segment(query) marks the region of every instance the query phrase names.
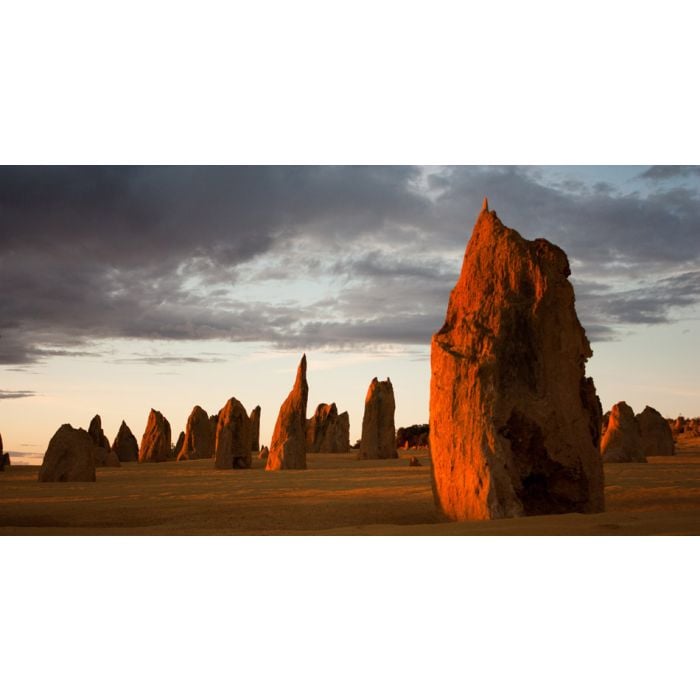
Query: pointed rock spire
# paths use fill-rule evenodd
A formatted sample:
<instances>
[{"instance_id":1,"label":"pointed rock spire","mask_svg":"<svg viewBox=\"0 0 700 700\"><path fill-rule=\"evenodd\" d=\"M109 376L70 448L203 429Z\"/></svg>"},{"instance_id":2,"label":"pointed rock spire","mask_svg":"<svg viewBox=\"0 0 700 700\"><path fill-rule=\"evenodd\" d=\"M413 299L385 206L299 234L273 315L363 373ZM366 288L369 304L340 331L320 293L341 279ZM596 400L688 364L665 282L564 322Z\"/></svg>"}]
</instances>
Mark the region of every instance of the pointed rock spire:
<instances>
[{"instance_id":1,"label":"pointed rock spire","mask_svg":"<svg viewBox=\"0 0 700 700\"><path fill-rule=\"evenodd\" d=\"M266 470L271 471L286 469L306 469L306 414L308 395L308 386L306 378L307 361L304 353L298 368L294 387L281 407L278 416L269 450L269 455L266 466Z\"/></svg>"},{"instance_id":2,"label":"pointed rock spire","mask_svg":"<svg viewBox=\"0 0 700 700\"><path fill-rule=\"evenodd\" d=\"M481 212L488 212L489 210L488 200L486 196L485 196L483 200L483 202Z\"/></svg>"}]
</instances>

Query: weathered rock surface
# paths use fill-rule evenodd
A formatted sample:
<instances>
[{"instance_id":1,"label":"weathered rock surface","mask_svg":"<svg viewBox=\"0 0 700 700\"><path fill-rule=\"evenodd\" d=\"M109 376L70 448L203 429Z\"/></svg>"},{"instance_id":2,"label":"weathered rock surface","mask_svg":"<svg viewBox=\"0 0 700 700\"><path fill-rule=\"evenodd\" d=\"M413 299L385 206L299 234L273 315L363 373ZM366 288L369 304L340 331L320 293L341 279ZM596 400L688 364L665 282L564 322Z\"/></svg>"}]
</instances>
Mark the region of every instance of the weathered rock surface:
<instances>
[{"instance_id":1,"label":"weathered rock surface","mask_svg":"<svg viewBox=\"0 0 700 700\"><path fill-rule=\"evenodd\" d=\"M120 461L116 453L112 451L108 440L104 433L101 423L101 416L95 415L89 424L88 433L93 443L94 449L94 453L97 466L120 467Z\"/></svg>"},{"instance_id":2,"label":"weathered rock surface","mask_svg":"<svg viewBox=\"0 0 700 700\"><path fill-rule=\"evenodd\" d=\"M292 390L280 408L269 449L269 454L266 465L266 470L273 471L288 469L306 469L306 414L308 395L308 386L306 378L306 372L307 364L305 355L303 355L297 371L295 383Z\"/></svg>"},{"instance_id":3,"label":"weathered rock surface","mask_svg":"<svg viewBox=\"0 0 700 700\"><path fill-rule=\"evenodd\" d=\"M70 424L64 424L59 428L50 441L37 477L40 482L94 482L96 478L96 461L94 451L95 446L90 435L84 429L74 429Z\"/></svg>"},{"instance_id":4,"label":"weathered rock surface","mask_svg":"<svg viewBox=\"0 0 700 700\"><path fill-rule=\"evenodd\" d=\"M251 450L254 452L260 452L260 425L261 407L257 405L252 411L250 415L251 427L251 446L252 444Z\"/></svg>"},{"instance_id":5,"label":"weathered rock surface","mask_svg":"<svg viewBox=\"0 0 700 700\"><path fill-rule=\"evenodd\" d=\"M317 407L313 417L306 421L306 451L310 453L344 453L349 451L349 416L346 411L339 415L335 403L329 404L321 403Z\"/></svg>"},{"instance_id":6,"label":"weathered rock surface","mask_svg":"<svg viewBox=\"0 0 700 700\"><path fill-rule=\"evenodd\" d=\"M171 457L171 428L169 423L165 417L158 411L152 408L149 414L146 428L141 441L141 445L139 455L139 462L159 462L168 461Z\"/></svg>"},{"instance_id":7,"label":"weathered rock surface","mask_svg":"<svg viewBox=\"0 0 700 700\"><path fill-rule=\"evenodd\" d=\"M126 423L122 421L121 425L112 445L112 450L121 462L138 462L139 452L138 442Z\"/></svg>"},{"instance_id":8,"label":"weathered rock surface","mask_svg":"<svg viewBox=\"0 0 700 700\"><path fill-rule=\"evenodd\" d=\"M452 520L489 519L527 515L603 511L604 505L602 465L599 450L602 411L592 379L585 377L585 362L593 353L576 314L567 256L560 248L542 239L527 241L516 231L505 227L485 201L465 253L460 277L450 296L445 323L433 337L431 351L430 442L434 496L440 512Z\"/></svg>"},{"instance_id":9,"label":"weathered rock surface","mask_svg":"<svg viewBox=\"0 0 700 700\"><path fill-rule=\"evenodd\" d=\"M644 410L635 417L639 426L642 448L645 456L669 456L674 454L674 444L672 431L667 421L660 413L650 406L646 406Z\"/></svg>"},{"instance_id":10,"label":"weathered rock surface","mask_svg":"<svg viewBox=\"0 0 700 700\"><path fill-rule=\"evenodd\" d=\"M603 461L615 463L634 462L647 462L642 444L640 428L631 407L623 401L612 406L608 427L601 443L601 452Z\"/></svg>"},{"instance_id":11,"label":"weathered rock surface","mask_svg":"<svg viewBox=\"0 0 700 700\"><path fill-rule=\"evenodd\" d=\"M395 401L392 384L389 378L381 382L375 377L370 384L366 395L359 454L357 458L361 460L372 459L388 459L398 457L396 446L396 435L394 419L395 409Z\"/></svg>"},{"instance_id":12,"label":"weathered rock surface","mask_svg":"<svg viewBox=\"0 0 700 700\"><path fill-rule=\"evenodd\" d=\"M222 469L246 469L251 467L252 460L251 451L251 443L252 439L250 418L242 404L232 396L219 414L216 438L215 467Z\"/></svg>"},{"instance_id":13,"label":"weathered rock surface","mask_svg":"<svg viewBox=\"0 0 700 700\"><path fill-rule=\"evenodd\" d=\"M212 430L212 421L206 411L197 405L192 410L188 418L182 444L176 450L176 459L180 461L212 458L215 452L216 432Z\"/></svg>"}]
</instances>

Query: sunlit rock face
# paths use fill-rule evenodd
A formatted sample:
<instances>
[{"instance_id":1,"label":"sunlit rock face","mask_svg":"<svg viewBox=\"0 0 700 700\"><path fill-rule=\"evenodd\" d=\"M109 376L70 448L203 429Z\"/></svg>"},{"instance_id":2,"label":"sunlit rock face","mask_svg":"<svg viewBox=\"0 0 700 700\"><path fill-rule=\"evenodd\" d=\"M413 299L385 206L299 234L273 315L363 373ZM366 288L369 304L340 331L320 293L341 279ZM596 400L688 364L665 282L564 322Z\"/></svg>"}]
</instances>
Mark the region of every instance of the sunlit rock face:
<instances>
[{"instance_id":1,"label":"sunlit rock face","mask_svg":"<svg viewBox=\"0 0 700 700\"><path fill-rule=\"evenodd\" d=\"M576 314L568 260L563 250L543 239L527 241L516 231L505 227L485 201L466 249L460 278L451 294L443 327L433 336L431 350L430 443L434 497L440 512L452 520L489 519L528 515L602 511L604 507L602 460L599 451L602 412L593 381L585 376L585 363L593 353Z\"/></svg>"},{"instance_id":2,"label":"sunlit rock face","mask_svg":"<svg viewBox=\"0 0 700 700\"><path fill-rule=\"evenodd\" d=\"M639 414L636 417L640 432L640 437L643 451L646 456L670 456L674 454L674 442L671 428L666 419L656 410L652 407L646 406L644 410Z\"/></svg>"},{"instance_id":3,"label":"sunlit rock face","mask_svg":"<svg viewBox=\"0 0 700 700\"><path fill-rule=\"evenodd\" d=\"M254 452L260 452L260 443L259 439L260 429L261 406L256 406L251 412L250 416L251 424L252 445L251 450Z\"/></svg>"},{"instance_id":4,"label":"sunlit rock face","mask_svg":"<svg viewBox=\"0 0 700 700\"><path fill-rule=\"evenodd\" d=\"M126 423L122 421L121 425L112 445L112 449L116 454L118 458L121 462L134 462L138 461L139 449L137 440Z\"/></svg>"},{"instance_id":5,"label":"sunlit rock face","mask_svg":"<svg viewBox=\"0 0 700 700\"><path fill-rule=\"evenodd\" d=\"M94 452L94 443L88 432L82 429L76 429L67 423L59 428L50 441L38 474L38 482L96 482L96 468L97 464Z\"/></svg>"},{"instance_id":6,"label":"sunlit rock face","mask_svg":"<svg viewBox=\"0 0 700 700\"><path fill-rule=\"evenodd\" d=\"M175 450L177 461L204 459L211 458L214 454L214 450L216 434L209 416L204 409L197 405L192 410L188 418L182 442Z\"/></svg>"},{"instance_id":7,"label":"sunlit rock face","mask_svg":"<svg viewBox=\"0 0 700 700\"><path fill-rule=\"evenodd\" d=\"M280 409L269 448L269 453L265 469L269 471L276 471L286 469L306 469L306 415L308 396L308 386L306 378L307 361L304 354L298 368L294 387Z\"/></svg>"},{"instance_id":8,"label":"sunlit rock face","mask_svg":"<svg viewBox=\"0 0 700 700\"><path fill-rule=\"evenodd\" d=\"M346 411L339 415L335 403L328 404L322 403L317 407L313 417L306 422L306 448L308 453L344 453L349 451L349 416Z\"/></svg>"},{"instance_id":9,"label":"sunlit rock face","mask_svg":"<svg viewBox=\"0 0 700 700\"><path fill-rule=\"evenodd\" d=\"M396 447L396 435L394 418L395 412L395 399L392 385L390 379L380 381L375 377L370 384L366 395L359 455L359 460L376 459L389 459L398 457Z\"/></svg>"},{"instance_id":10,"label":"sunlit rock face","mask_svg":"<svg viewBox=\"0 0 700 700\"><path fill-rule=\"evenodd\" d=\"M602 461L615 463L636 462L646 462L639 425L631 407L622 401L612 407L607 429L602 439L601 446Z\"/></svg>"},{"instance_id":11,"label":"sunlit rock face","mask_svg":"<svg viewBox=\"0 0 700 700\"><path fill-rule=\"evenodd\" d=\"M222 469L246 469L251 468L252 461L251 448L252 435L250 418L242 404L232 396L220 412L217 425L215 456L215 467Z\"/></svg>"},{"instance_id":12,"label":"sunlit rock face","mask_svg":"<svg viewBox=\"0 0 700 700\"><path fill-rule=\"evenodd\" d=\"M158 411L151 409L144 434L141 441L139 456L139 462L159 462L168 461L171 457L171 428L169 423L165 417Z\"/></svg>"}]
</instances>

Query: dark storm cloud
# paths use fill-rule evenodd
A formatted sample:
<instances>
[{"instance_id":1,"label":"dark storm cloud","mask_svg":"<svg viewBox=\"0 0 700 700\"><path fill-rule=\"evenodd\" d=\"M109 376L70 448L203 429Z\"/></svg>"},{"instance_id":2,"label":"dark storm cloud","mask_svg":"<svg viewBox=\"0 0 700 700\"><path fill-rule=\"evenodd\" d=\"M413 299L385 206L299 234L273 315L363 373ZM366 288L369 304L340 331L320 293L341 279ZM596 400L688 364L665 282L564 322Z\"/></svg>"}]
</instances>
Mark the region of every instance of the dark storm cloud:
<instances>
[{"instance_id":1,"label":"dark storm cloud","mask_svg":"<svg viewBox=\"0 0 700 700\"><path fill-rule=\"evenodd\" d=\"M693 175L700 176L700 166L695 166L667 165L661 166L657 165L649 168L639 176L641 178L655 180L662 180L677 177L687 177Z\"/></svg>"},{"instance_id":2,"label":"dark storm cloud","mask_svg":"<svg viewBox=\"0 0 700 700\"><path fill-rule=\"evenodd\" d=\"M569 178L553 184L538 167L452 167L425 177L421 168L401 167L138 167L0 168L0 365L26 365L57 355L92 356L90 341L112 338L160 340L224 340L268 342L281 347L362 347L385 344L425 344L442 323L448 295L458 276L464 248L484 194L502 218L528 238L543 236L562 246L572 259L579 312L593 341L614 338L616 324L665 322L700 299L696 270L700 267L700 202L697 188L667 185L670 178L690 173L647 170L641 179L650 184L644 192L621 193L605 181L589 185ZM330 281L343 288L321 301L284 300L286 284ZM254 302L236 299L241 284L253 285L277 282L282 299ZM162 364L217 361L189 354L128 356L117 361Z\"/></svg>"}]
</instances>

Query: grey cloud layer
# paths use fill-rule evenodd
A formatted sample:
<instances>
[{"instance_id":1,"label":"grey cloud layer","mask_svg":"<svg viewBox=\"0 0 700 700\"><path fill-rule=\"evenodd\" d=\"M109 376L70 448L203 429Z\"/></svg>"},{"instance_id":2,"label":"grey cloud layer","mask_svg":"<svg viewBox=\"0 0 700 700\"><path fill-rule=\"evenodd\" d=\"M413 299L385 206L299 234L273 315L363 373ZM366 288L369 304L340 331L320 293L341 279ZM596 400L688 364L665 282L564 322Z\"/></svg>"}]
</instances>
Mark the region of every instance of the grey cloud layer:
<instances>
[{"instance_id":1,"label":"grey cloud layer","mask_svg":"<svg viewBox=\"0 0 700 700\"><path fill-rule=\"evenodd\" d=\"M573 260L579 310L592 339L614 338L616 324L665 322L700 299L700 200L687 172L643 172L648 191L622 194L604 182L589 186L575 182L549 183L541 168L455 167L432 173L424 189L421 169L413 167L145 167L0 168L0 364L28 364L55 355L92 353L85 341L109 338L190 340L209 339L268 342L281 347L337 347L426 343L441 323L449 292L459 271L464 245L485 193L504 221L528 237L543 236L562 246ZM313 303L287 292L288 283L314 281L329 286L327 297ZM239 299L239 290L265 281L279 284L279 297L262 302ZM164 363L208 361L189 354L173 358L144 355L126 361Z\"/></svg>"}]
</instances>

